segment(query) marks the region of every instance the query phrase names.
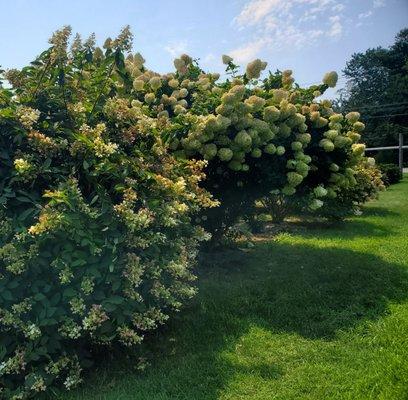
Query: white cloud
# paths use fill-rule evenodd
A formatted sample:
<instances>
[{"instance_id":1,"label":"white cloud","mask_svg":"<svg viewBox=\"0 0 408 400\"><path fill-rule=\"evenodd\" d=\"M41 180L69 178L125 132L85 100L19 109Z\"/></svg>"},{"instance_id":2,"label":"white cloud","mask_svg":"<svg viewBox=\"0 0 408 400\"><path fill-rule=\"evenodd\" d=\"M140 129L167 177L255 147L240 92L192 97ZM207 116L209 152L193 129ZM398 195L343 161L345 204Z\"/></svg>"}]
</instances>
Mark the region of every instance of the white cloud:
<instances>
[{"instance_id":1,"label":"white cloud","mask_svg":"<svg viewBox=\"0 0 408 400\"><path fill-rule=\"evenodd\" d=\"M180 56L182 54L187 52L187 50L188 46L186 41L184 40L180 40L178 41L173 41L167 44L164 48L164 49L174 57Z\"/></svg>"},{"instance_id":2,"label":"white cloud","mask_svg":"<svg viewBox=\"0 0 408 400\"><path fill-rule=\"evenodd\" d=\"M331 26L328 32L328 35L332 37L338 38L342 34L343 30L342 24L341 23L340 16L336 15L329 18L331 25Z\"/></svg>"},{"instance_id":3,"label":"white cloud","mask_svg":"<svg viewBox=\"0 0 408 400\"><path fill-rule=\"evenodd\" d=\"M345 9L344 0L248 0L240 12L234 19L232 24L241 30L246 29L252 37L247 43L233 50L229 53L238 62L246 62L253 58L262 50L266 48L275 50L290 46L300 47L313 44L325 35L334 38L339 38L343 33L343 27L341 19L341 11ZM327 26L326 30L319 28L324 26L326 20ZM322 21L317 26L316 21Z\"/></svg>"},{"instance_id":4,"label":"white cloud","mask_svg":"<svg viewBox=\"0 0 408 400\"><path fill-rule=\"evenodd\" d=\"M208 69L215 70L222 69L222 65L221 57L219 56L214 55L214 53L210 52L200 59L200 64L203 68Z\"/></svg>"},{"instance_id":5,"label":"white cloud","mask_svg":"<svg viewBox=\"0 0 408 400\"><path fill-rule=\"evenodd\" d=\"M276 50L281 50L285 48L289 45L298 48L314 43L326 33L322 30L316 29L312 29L305 32L290 24L274 31L273 38L267 36L250 41L243 45L228 52L229 55L238 63L247 63L257 57L260 52L266 48Z\"/></svg>"},{"instance_id":6,"label":"white cloud","mask_svg":"<svg viewBox=\"0 0 408 400\"><path fill-rule=\"evenodd\" d=\"M373 13L370 9L369 11L362 13L361 12L358 16L359 19L363 19L368 18L371 16L372 16Z\"/></svg>"},{"instance_id":7,"label":"white cloud","mask_svg":"<svg viewBox=\"0 0 408 400\"><path fill-rule=\"evenodd\" d=\"M267 43L266 39L258 40L257 41L249 42L244 45L227 53L238 63L245 63L250 61L254 59L260 51L264 48Z\"/></svg>"},{"instance_id":8,"label":"white cloud","mask_svg":"<svg viewBox=\"0 0 408 400\"><path fill-rule=\"evenodd\" d=\"M376 8L380 8L385 6L385 0L373 0L373 7Z\"/></svg>"},{"instance_id":9,"label":"white cloud","mask_svg":"<svg viewBox=\"0 0 408 400\"><path fill-rule=\"evenodd\" d=\"M304 15L298 20L301 22L313 21L317 19L317 17L314 13L313 15Z\"/></svg>"},{"instance_id":10,"label":"white cloud","mask_svg":"<svg viewBox=\"0 0 408 400\"><path fill-rule=\"evenodd\" d=\"M308 9L308 13L313 14L321 13L322 12L326 10L328 6L332 4L335 1L331 0L320 0L314 1L310 0L306 0L301 3L313 5L313 6L309 11Z\"/></svg>"},{"instance_id":11,"label":"white cloud","mask_svg":"<svg viewBox=\"0 0 408 400\"><path fill-rule=\"evenodd\" d=\"M279 20L272 16L270 16L266 18L264 22L264 26L266 30L271 31L278 28L279 26Z\"/></svg>"},{"instance_id":12,"label":"white cloud","mask_svg":"<svg viewBox=\"0 0 408 400\"><path fill-rule=\"evenodd\" d=\"M207 64L212 62L217 59L216 58L214 54L212 53L207 54L203 59L203 62Z\"/></svg>"},{"instance_id":13,"label":"white cloud","mask_svg":"<svg viewBox=\"0 0 408 400\"><path fill-rule=\"evenodd\" d=\"M303 8L301 18L309 15L321 13L327 10L332 5L333 10L338 12L344 10L344 5L336 0L250 0L245 5L238 16L234 18L234 23L241 27L255 26L262 22L270 16L285 17L292 16L291 10ZM383 0L375 0L379 2Z\"/></svg>"},{"instance_id":14,"label":"white cloud","mask_svg":"<svg viewBox=\"0 0 408 400\"><path fill-rule=\"evenodd\" d=\"M334 5L332 8L333 11L335 12L339 12L343 11L345 7L344 4L339 3L339 4Z\"/></svg>"},{"instance_id":15,"label":"white cloud","mask_svg":"<svg viewBox=\"0 0 408 400\"><path fill-rule=\"evenodd\" d=\"M289 10L293 4L291 0L286 1L278 0L250 0L244 7L241 12L234 20L238 25L242 26L255 25L263 19L272 12L281 12L285 10Z\"/></svg>"},{"instance_id":16,"label":"white cloud","mask_svg":"<svg viewBox=\"0 0 408 400\"><path fill-rule=\"evenodd\" d=\"M358 20L360 20L356 23L356 27L360 27L369 24L368 19L373 15L376 10L377 9L385 6L386 5L385 0L373 0L373 7L372 9L362 13L358 14Z\"/></svg>"}]
</instances>

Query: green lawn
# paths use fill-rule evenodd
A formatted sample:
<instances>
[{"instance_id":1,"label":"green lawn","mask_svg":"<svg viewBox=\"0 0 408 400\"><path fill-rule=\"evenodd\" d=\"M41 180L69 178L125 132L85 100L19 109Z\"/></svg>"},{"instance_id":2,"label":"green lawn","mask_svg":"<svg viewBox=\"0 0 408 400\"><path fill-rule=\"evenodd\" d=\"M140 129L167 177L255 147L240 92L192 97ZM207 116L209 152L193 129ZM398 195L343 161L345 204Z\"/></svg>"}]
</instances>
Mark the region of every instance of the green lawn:
<instances>
[{"instance_id":1,"label":"green lawn","mask_svg":"<svg viewBox=\"0 0 408 400\"><path fill-rule=\"evenodd\" d=\"M351 399L408 399L408 180L406 176L404 182L394 186L365 208L364 214L336 227L295 224L290 232L271 238L259 238L252 249L213 254L200 269L199 294L195 300L154 337L148 340L151 366L141 373L131 366L136 363L131 357L117 362L109 362L107 356L99 371L92 373L80 390L56 397L60 399L100 400L188 400Z\"/></svg>"}]
</instances>

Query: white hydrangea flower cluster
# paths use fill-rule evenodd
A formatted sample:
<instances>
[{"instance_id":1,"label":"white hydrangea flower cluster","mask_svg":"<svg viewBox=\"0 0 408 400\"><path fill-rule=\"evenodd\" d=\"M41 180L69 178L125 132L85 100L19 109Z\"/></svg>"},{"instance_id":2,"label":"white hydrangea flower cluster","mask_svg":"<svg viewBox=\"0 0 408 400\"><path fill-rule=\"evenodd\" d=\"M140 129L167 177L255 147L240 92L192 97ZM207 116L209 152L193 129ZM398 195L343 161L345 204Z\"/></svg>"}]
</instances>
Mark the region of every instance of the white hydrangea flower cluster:
<instances>
[{"instance_id":1,"label":"white hydrangea flower cluster","mask_svg":"<svg viewBox=\"0 0 408 400\"><path fill-rule=\"evenodd\" d=\"M17 110L17 116L19 119L24 128L28 129L32 129L33 125L37 122L40 116L40 111L26 106L19 106Z\"/></svg>"},{"instance_id":2,"label":"white hydrangea flower cluster","mask_svg":"<svg viewBox=\"0 0 408 400\"><path fill-rule=\"evenodd\" d=\"M30 171L32 168L32 164L31 166L30 162L25 159L21 158L19 158L14 160L14 166L18 174L23 175Z\"/></svg>"},{"instance_id":3,"label":"white hydrangea flower cluster","mask_svg":"<svg viewBox=\"0 0 408 400\"><path fill-rule=\"evenodd\" d=\"M177 71L181 74L186 74L188 70L189 65L192 63L192 58L186 54L182 54L181 57L174 60L174 65Z\"/></svg>"},{"instance_id":4,"label":"white hydrangea flower cluster","mask_svg":"<svg viewBox=\"0 0 408 400\"><path fill-rule=\"evenodd\" d=\"M338 76L337 72L333 71L326 73L323 78L323 83L332 88L334 88L336 85L338 80Z\"/></svg>"},{"instance_id":5,"label":"white hydrangea flower cluster","mask_svg":"<svg viewBox=\"0 0 408 400\"><path fill-rule=\"evenodd\" d=\"M266 68L267 64L268 63L260 60L261 59L256 59L248 64L246 70L246 75L248 79L257 79L259 78L262 71Z\"/></svg>"},{"instance_id":6,"label":"white hydrangea flower cluster","mask_svg":"<svg viewBox=\"0 0 408 400\"><path fill-rule=\"evenodd\" d=\"M103 136L106 131L106 126L104 123L100 123L93 128L89 127L87 124L83 124L80 129L81 136L78 138L79 140L73 144L71 153L75 153L78 149L78 147L87 148L91 148L92 150L98 158L108 157L113 154L118 150L118 145L109 141L104 140Z\"/></svg>"},{"instance_id":7,"label":"white hydrangea flower cluster","mask_svg":"<svg viewBox=\"0 0 408 400\"><path fill-rule=\"evenodd\" d=\"M140 100L140 108L148 107L143 110L144 114L149 114L149 110L153 111L158 118L168 118L170 114L178 115L182 114L186 114L190 103L187 99L189 98L191 89L197 92L204 92L213 87L213 83L219 78L220 74L209 74L201 73L195 81L184 78L193 61L190 56L184 54L174 61L176 69L176 73L170 73L162 75L158 74L143 67L135 66L135 56L129 57L126 61L127 67L133 78L133 89L134 93Z\"/></svg>"},{"instance_id":8,"label":"white hydrangea flower cluster","mask_svg":"<svg viewBox=\"0 0 408 400\"><path fill-rule=\"evenodd\" d=\"M222 60L223 64L227 65L233 61L233 58L227 55L222 55Z\"/></svg>"},{"instance_id":9,"label":"white hydrangea flower cluster","mask_svg":"<svg viewBox=\"0 0 408 400\"><path fill-rule=\"evenodd\" d=\"M41 331L39 327L34 324L29 324L31 325L27 326L24 332L25 336L30 340L35 340L41 336Z\"/></svg>"},{"instance_id":10,"label":"white hydrangea flower cluster","mask_svg":"<svg viewBox=\"0 0 408 400\"><path fill-rule=\"evenodd\" d=\"M294 79L292 76L292 70L284 70L282 73L282 84L284 88L291 88L292 84L294 83Z\"/></svg>"}]
</instances>

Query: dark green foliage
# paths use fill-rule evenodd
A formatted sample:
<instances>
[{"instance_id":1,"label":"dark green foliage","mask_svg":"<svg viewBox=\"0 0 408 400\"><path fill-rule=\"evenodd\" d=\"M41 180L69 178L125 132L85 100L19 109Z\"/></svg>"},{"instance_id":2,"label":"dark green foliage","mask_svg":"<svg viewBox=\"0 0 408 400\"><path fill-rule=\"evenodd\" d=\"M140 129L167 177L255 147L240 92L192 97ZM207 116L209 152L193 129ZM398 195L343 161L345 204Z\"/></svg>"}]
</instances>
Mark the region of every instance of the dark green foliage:
<instances>
[{"instance_id":1,"label":"dark green foliage","mask_svg":"<svg viewBox=\"0 0 408 400\"><path fill-rule=\"evenodd\" d=\"M387 186L398 183L402 180L402 174L400 170L398 165L392 164L379 164L379 167L382 173L384 184Z\"/></svg>"},{"instance_id":2,"label":"dark green foliage","mask_svg":"<svg viewBox=\"0 0 408 400\"><path fill-rule=\"evenodd\" d=\"M388 48L380 47L368 50L364 53L354 54L343 72L348 80L347 89L342 92L339 104L340 110L346 112L352 110L360 111L363 116L362 120L366 124L365 141L369 147L389 146L398 144L398 135L401 131L407 137L408 130L408 28L400 31L396 37L393 45ZM396 152L381 152L379 162L393 162L397 156Z\"/></svg>"}]
</instances>

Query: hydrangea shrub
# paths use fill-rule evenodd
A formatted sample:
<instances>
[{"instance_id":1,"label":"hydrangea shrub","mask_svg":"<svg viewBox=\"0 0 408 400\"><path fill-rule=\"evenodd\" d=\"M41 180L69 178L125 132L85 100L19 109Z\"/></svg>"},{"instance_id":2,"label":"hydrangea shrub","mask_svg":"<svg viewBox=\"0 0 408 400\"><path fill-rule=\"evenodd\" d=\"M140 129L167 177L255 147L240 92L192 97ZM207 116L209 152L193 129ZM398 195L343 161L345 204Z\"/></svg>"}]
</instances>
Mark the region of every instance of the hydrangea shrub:
<instances>
[{"instance_id":1,"label":"hydrangea shrub","mask_svg":"<svg viewBox=\"0 0 408 400\"><path fill-rule=\"evenodd\" d=\"M204 187L220 200L221 206L205 212L203 224L216 237L239 217L251 212L255 200L266 196L295 204L300 204L309 211L318 210L326 200L335 198L339 193L357 184L355 177L359 164L365 160L364 152L365 146L361 141L361 134L364 129L359 113L353 111L344 116L334 111L330 101L318 99L330 87L336 87L337 75L334 71L324 75L322 84L304 89L295 84L290 70L275 73L262 80L259 75L266 67L266 63L258 59L248 64L244 74L240 74L231 57L224 56L223 60L226 64L227 79L219 82L219 74L204 73L189 56L184 55L175 61L177 73L161 76L161 88L158 93L149 85L148 70L141 75L136 70L137 80L146 80L147 84L137 88L146 96L153 99L151 109L157 111L159 118L165 117L172 149L181 157L209 160Z\"/></svg>"},{"instance_id":2,"label":"hydrangea shrub","mask_svg":"<svg viewBox=\"0 0 408 400\"><path fill-rule=\"evenodd\" d=\"M203 176L204 161L177 160L162 139L160 121L150 116L140 103L121 96L128 89L117 80L121 74L126 78L123 56L131 37L125 30L99 60L90 41L67 53L66 48L69 32L67 28L55 34L51 40L52 47L27 68L7 73L13 88L0 90L0 204L0 399L22 399L36 395L59 382L69 390L81 381L81 371L89 344L134 346L141 342L145 334L162 324L194 294L192 267L198 242L206 238L203 229L190 223L191 215L201 208L216 205L209 194L198 185Z\"/></svg>"}]
</instances>

